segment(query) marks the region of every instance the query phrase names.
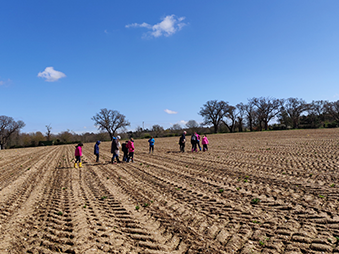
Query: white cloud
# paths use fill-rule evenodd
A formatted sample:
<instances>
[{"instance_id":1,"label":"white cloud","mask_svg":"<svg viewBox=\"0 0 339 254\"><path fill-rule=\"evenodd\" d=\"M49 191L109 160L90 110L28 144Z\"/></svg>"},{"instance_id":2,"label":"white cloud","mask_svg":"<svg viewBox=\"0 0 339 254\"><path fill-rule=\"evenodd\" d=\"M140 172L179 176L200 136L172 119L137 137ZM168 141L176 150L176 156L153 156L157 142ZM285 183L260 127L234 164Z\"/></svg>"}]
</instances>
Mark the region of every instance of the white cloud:
<instances>
[{"instance_id":1,"label":"white cloud","mask_svg":"<svg viewBox=\"0 0 339 254\"><path fill-rule=\"evenodd\" d=\"M104 33L108 34L107 30L104 30Z\"/></svg>"},{"instance_id":2,"label":"white cloud","mask_svg":"<svg viewBox=\"0 0 339 254\"><path fill-rule=\"evenodd\" d=\"M186 17L181 17L175 18L177 17L173 14L174 15L169 15L164 18L161 22L154 25L151 25L144 22L144 23L141 24L135 23L124 26L127 28L134 27L141 27L146 28L150 30L152 30L145 34L144 33L144 37L148 35L151 36L155 37L159 37L163 35L167 37L170 36L178 31L179 31L186 25L188 25L186 23L182 22L185 18Z\"/></svg>"},{"instance_id":3,"label":"white cloud","mask_svg":"<svg viewBox=\"0 0 339 254\"><path fill-rule=\"evenodd\" d=\"M144 22L145 23L139 24L135 23L124 26L127 28L132 27L144 27L150 29L152 28L152 26Z\"/></svg>"},{"instance_id":4,"label":"white cloud","mask_svg":"<svg viewBox=\"0 0 339 254\"><path fill-rule=\"evenodd\" d=\"M163 110L168 114L177 114L178 112L167 109Z\"/></svg>"},{"instance_id":5,"label":"white cloud","mask_svg":"<svg viewBox=\"0 0 339 254\"><path fill-rule=\"evenodd\" d=\"M62 78L67 76L63 73L59 71L54 70L54 68L52 67L46 67L46 68L43 72L39 72L38 75L38 77L45 78L45 81L50 82L54 82Z\"/></svg>"},{"instance_id":6,"label":"white cloud","mask_svg":"<svg viewBox=\"0 0 339 254\"><path fill-rule=\"evenodd\" d=\"M181 125L187 125L185 124L189 121L182 120L177 123Z\"/></svg>"}]
</instances>

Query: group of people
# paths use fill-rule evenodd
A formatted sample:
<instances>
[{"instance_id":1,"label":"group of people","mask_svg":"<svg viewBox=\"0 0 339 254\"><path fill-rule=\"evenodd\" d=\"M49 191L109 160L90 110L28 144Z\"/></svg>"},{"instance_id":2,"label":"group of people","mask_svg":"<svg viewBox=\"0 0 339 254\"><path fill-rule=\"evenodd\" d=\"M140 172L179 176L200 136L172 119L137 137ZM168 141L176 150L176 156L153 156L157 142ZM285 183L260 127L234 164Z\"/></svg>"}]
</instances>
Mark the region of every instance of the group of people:
<instances>
[{"instance_id":1,"label":"group of people","mask_svg":"<svg viewBox=\"0 0 339 254\"><path fill-rule=\"evenodd\" d=\"M121 136L113 137L111 148L111 152L113 155L111 159L112 164L124 162L134 162L134 140L132 137L121 145L120 142ZM200 135L195 132L191 136L192 152L197 152L197 148L199 147L199 150L207 151L209 142L205 135L202 136L202 141L203 149L201 148L200 143L200 139L201 139ZM82 148L83 144L79 143L76 147L75 152L75 156L76 160L75 161L74 168L78 168L78 162L79 164L79 168L82 168L81 158L82 154ZM179 140L180 152L185 152L186 136L187 132L185 130ZM94 147L94 155L96 155L96 162L99 162L99 146L102 141L97 141ZM149 153L154 153L154 148L155 140L152 136L148 141L149 145ZM123 153L123 158L121 162L119 159L119 154L120 146ZM116 158L116 163L115 161Z\"/></svg>"},{"instance_id":2,"label":"group of people","mask_svg":"<svg viewBox=\"0 0 339 254\"><path fill-rule=\"evenodd\" d=\"M131 140L128 140L121 145L119 141L122 138L119 136L115 137L113 137L111 148L111 152L113 155L111 161L112 164L118 163L122 163L121 162L119 159L119 148L122 147L123 154L123 158L122 162L128 162L130 161L134 163L134 149L135 151L134 144L134 139L132 138L129 139ZM114 160L116 157L116 163Z\"/></svg>"},{"instance_id":3,"label":"group of people","mask_svg":"<svg viewBox=\"0 0 339 254\"><path fill-rule=\"evenodd\" d=\"M191 144L192 146L191 151L193 152L197 152L197 147L199 147L200 152L202 149L200 145L200 140L201 138L199 134L195 132L191 134ZM186 136L187 132L185 130L179 140L180 150L180 152L185 152ZM203 151L207 151L209 142L206 136L204 134L202 138Z\"/></svg>"}]
</instances>

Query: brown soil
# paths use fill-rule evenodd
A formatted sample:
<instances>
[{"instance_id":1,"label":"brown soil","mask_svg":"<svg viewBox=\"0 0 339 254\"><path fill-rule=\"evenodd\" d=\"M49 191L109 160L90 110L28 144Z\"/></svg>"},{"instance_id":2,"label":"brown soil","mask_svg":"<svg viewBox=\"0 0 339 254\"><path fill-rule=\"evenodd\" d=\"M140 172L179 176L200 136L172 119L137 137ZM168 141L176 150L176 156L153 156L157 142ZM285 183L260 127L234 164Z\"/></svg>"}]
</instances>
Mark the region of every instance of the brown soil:
<instances>
[{"instance_id":1,"label":"brown soil","mask_svg":"<svg viewBox=\"0 0 339 254\"><path fill-rule=\"evenodd\" d=\"M157 139L154 154L148 154L148 140L135 140L135 163L110 164L110 142L100 144L101 162L96 164L92 144L84 144L83 169L73 169L74 145L32 148L0 151L0 253L200 253L339 253L338 179L339 129L225 134L221 135L209 135L209 152L179 153L178 137ZM190 150L188 143L185 150Z\"/></svg>"}]
</instances>

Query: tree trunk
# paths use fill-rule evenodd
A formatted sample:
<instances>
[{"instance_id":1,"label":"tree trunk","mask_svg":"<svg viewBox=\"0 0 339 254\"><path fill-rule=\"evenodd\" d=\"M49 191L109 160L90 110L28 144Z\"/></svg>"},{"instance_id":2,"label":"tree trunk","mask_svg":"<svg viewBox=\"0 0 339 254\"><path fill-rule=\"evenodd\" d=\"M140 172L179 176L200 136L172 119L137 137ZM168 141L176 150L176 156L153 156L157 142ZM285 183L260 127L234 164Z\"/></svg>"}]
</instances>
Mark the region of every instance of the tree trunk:
<instances>
[{"instance_id":1,"label":"tree trunk","mask_svg":"<svg viewBox=\"0 0 339 254\"><path fill-rule=\"evenodd\" d=\"M216 123L214 126L214 133L217 133L218 131L218 125Z\"/></svg>"},{"instance_id":2,"label":"tree trunk","mask_svg":"<svg viewBox=\"0 0 339 254\"><path fill-rule=\"evenodd\" d=\"M268 121L265 120L264 122L265 126L265 130L268 130Z\"/></svg>"}]
</instances>

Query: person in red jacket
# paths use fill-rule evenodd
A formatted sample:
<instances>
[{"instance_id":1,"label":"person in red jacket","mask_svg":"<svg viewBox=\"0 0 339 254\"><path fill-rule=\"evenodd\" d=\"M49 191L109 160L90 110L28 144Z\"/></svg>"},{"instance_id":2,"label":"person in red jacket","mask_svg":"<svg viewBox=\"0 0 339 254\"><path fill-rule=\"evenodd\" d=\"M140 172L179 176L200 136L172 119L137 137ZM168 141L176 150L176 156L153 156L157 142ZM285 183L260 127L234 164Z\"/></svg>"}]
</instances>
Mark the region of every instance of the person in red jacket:
<instances>
[{"instance_id":1,"label":"person in red jacket","mask_svg":"<svg viewBox=\"0 0 339 254\"><path fill-rule=\"evenodd\" d=\"M134 146L134 142L133 138L130 138L130 140L127 144L126 147L128 148L129 152L129 158L133 163L134 161L134 149L135 151Z\"/></svg>"},{"instance_id":2,"label":"person in red jacket","mask_svg":"<svg viewBox=\"0 0 339 254\"><path fill-rule=\"evenodd\" d=\"M82 148L83 144L81 143L79 143L76 147L75 152L75 156L76 160L75 161L74 168L78 168L77 164L79 161L79 168L82 168L81 158L82 154Z\"/></svg>"}]
</instances>

